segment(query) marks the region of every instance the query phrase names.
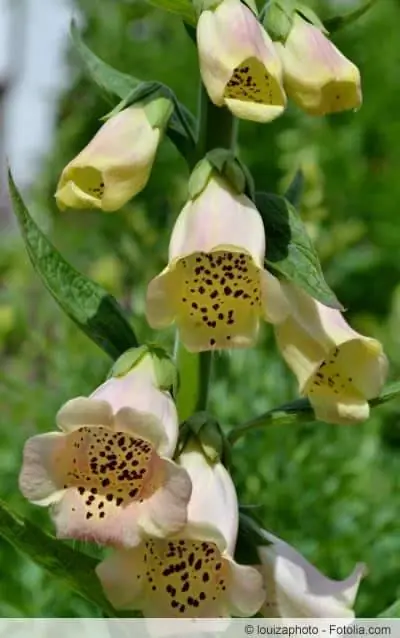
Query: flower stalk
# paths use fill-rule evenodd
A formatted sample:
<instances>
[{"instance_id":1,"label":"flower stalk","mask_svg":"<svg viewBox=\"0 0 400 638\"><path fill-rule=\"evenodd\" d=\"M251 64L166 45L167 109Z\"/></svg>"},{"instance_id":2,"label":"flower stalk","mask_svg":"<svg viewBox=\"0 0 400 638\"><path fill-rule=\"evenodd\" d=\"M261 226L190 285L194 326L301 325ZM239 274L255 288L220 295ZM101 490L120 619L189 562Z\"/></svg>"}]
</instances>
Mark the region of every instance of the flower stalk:
<instances>
[{"instance_id":1,"label":"flower stalk","mask_svg":"<svg viewBox=\"0 0 400 638\"><path fill-rule=\"evenodd\" d=\"M212 351L197 353L188 353L177 336L175 354L180 380L179 387L175 395L180 422L194 412L207 409L208 391L212 370ZM224 148L235 151L237 135L237 121L227 109L215 106L209 98L203 84L201 82L199 94L199 111L198 115L199 129L195 155L197 160L202 159L206 153L214 148Z\"/></svg>"}]
</instances>

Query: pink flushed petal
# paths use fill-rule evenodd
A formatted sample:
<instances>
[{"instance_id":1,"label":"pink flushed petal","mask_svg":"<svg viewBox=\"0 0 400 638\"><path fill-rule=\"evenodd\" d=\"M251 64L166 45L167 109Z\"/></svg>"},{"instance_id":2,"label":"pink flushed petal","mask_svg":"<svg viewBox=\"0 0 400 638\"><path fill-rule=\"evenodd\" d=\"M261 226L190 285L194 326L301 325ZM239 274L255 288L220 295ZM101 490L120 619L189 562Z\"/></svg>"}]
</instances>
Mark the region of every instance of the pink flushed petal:
<instances>
[{"instance_id":1,"label":"pink flushed petal","mask_svg":"<svg viewBox=\"0 0 400 638\"><path fill-rule=\"evenodd\" d=\"M115 502L108 502L105 498L99 501L105 503L100 510L96 502L89 508L87 504L90 494L89 490L83 496L79 493L77 488L68 488L61 501L52 507L52 516L56 527L58 539L76 539L93 542L131 547L136 546L140 541L140 531L137 524L137 517L140 510L140 503L132 503L124 508L116 506ZM104 518L99 517L104 512Z\"/></svg>"}]
</instances>

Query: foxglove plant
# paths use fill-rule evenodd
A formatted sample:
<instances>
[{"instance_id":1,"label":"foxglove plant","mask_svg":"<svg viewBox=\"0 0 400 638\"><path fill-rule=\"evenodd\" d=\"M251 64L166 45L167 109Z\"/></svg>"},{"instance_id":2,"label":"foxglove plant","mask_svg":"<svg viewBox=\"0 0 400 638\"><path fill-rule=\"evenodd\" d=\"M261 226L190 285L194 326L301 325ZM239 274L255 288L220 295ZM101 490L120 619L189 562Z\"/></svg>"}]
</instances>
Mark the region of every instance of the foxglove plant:
<instances>
[{"instance_id":1,"label":"foxglove plant","mask_svg":"<svg viewBox=\"0 0 400 638\"><path fill-rule=\"evenodd\" d=\"M73 397L56 413L57 431L36 434L25 443L19 488L29 501L49 508L58 538L90 541L111 549L93 570L93 563L82 580L82 563L90 558L65 545L61 568L48 536L36 527L34 558L59 574L65 569L75 588L100 606L104 614L114 616L120 608L151 617L218 617L262 615L266 617L351 617L364 566L359 566L344 582L327 579L292 547L261 528L255 518L241 514L231 471L235 460L234 443L253 429L276 423L322 420L331 423L359 423L368 419L370 408L396 393L380 395L387 373L387 360L379 340L359 334L342 317L343 308L325 281L316 251L292 202L300 196L298 174L285 198L255 190L251 174L236 153L237 117L265 124L285 112L286 94L309 114L320 115L361 106L360 71L333 46L316 15L293 0L271 0L258 17L254 7L240 0L198 0L194 9L187 0L184 14L194 19L188 31L197 42L202 83L198 122L168 87L156 82L140 83L102 63L72 32L78 50L94 81L114 97L114 109L91 142L62 172L55 196L59 207L116 211L145 187L163 134L170 138L189 165L186 202L169 233L169 252L164 270L148 282L145 306L147 321L154 330L176 325L175 357L154 342L140 346L134 330L115 299L68 264L32 220L11 177L11 194L31 260L50 292L76 324L110 356L114 362L108 379L87 397ZM298 378L303 398L227 431L208 410L207 402L214 351L256 346L261 319L272 324L282 356ZM18 535L8 540L25 551L28 543Z\"/></svg>"}]
</instances>

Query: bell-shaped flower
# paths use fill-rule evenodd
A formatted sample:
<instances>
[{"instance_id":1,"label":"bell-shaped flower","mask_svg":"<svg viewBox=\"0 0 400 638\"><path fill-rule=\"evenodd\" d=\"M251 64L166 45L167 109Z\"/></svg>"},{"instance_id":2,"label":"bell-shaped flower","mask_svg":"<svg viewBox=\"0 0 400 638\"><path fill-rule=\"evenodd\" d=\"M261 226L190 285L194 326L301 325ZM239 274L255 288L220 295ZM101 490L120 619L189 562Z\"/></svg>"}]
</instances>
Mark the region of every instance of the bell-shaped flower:
<instances>
[{"instance_id":1,"label":"bell-shaped flower","mask_svg":"<svg viewBox=\"0 0 400 638\"><path fill-rule=\"evenodd\" d=\"M163 272L151 281L148 288L146 310L147 318L152 328L162 328L175 321L180 331L180 338L188 350L195 351L251 346L257 337L260 317L272 322L280 321L287 314L287 303L277 279L264 269L265 234L261 216L250 199L243 194L237 194L225 180L213 174L202 192L196 197L188 201L179 215L172 233L169 249L169 264Z\"/></svg>"},{"instance_id":2,"label":"bell-shaped flower","mask_svg":"<svg viewBox=\"0 0 400 638\"><path fill-rule=\"evenodd\" d=\"M306 112L312 115L321 115L359 108L362 102L361 82L358 68L341 53L320 29L296 14L294 18L294 23L285 43L276 43L275 45L283 65L284 87L289 97Z\"/></svg>"},{"instance_id":3,"label":"bell-shaped flower","mask_svg":"<svg viewBox=\"0 0 400 638\"><path fill-rule=\"evenodd\" d=\"M149 178L161 135L162 128L165 118L160 113L160 127L149 120L145 105L138 103L121 111L107 120L86 147L64 168L60 178L55 196L59 208L100 209L107 212L115 211L120 208L145 187ZM161 102L160 110L166 109L165 102Z\"/></svg>"},{"instance_id":4,"label":"bell-shaped flower","mask_svg":"<svg viewBox=\"0 0 400 638\"><path fill-rule=\"evenodd\" d=\"M133 550L117 550L97 567L97 572L107 596L116 608L141 610L145 617L206 617L251 616L259 610L265 598L261 576L255 568L238 565L232 558L235 547L238 525L238 505L235 489L229 474L220 463L211 464L199 449L190 445L180 458L179 462L188 472L192 481L193 491L188 510L188 523L181 532L163 540L150 538Z\"/></svg>"},{"instance_id":5,"label":"bell-shaped flower","mask_svg":"<svg viewBox=\"0 0 400 638\"><path fill-rule=\"evenodd\" d=\"M365 573L365 568L364 564L358 564L351 575L343 581L333 580L323 575L298 552L287 543L265 531L265 538L272 544L259 547L258 551L261 563L261 570L267 595L266 600L261 610L262 616L272 618L350 618L354 617L353 607L360 582Z\"/></svg>"},{"instance_id":6,"label":"bell-shaped flower","mask_svg":"<svg viewBox=\"0 0 400 638\"><path fill-rule=\"evenodd\" d=\"M225 106L237 117L260 122L268 122L280 115L285 108L286 98L282 85L282 72L280 60L274 48L272 41L252 11L240 0L222 0L217 7L203 10L199 18L197 28L197 38L201 76L211 101L218 106Z\"/></svg>"},{"instance_id":7,"label":"bell-shaped flower","mask_svg":"<svg viewBox=\"0 0 400 638\"><path fill-rule=\"evenodd\" d=\"M339 311L323 305L292 284L282 284L283 289L290 304L291 313L286 320L275 328L278 345L285 360L298 379L300 392L308 397L314 409L317 418L323 421L340 424L359 422L369 418L369 406L368 401L379 394L385 381L387 372L387 360L380 342L375 339L366 337L353 330L347 323Z\"/></svg>"},{"instance_id":8,"label":"bell-shaped flower","mask_svg":"<svg viewBox=\"0 0 400 638\"><path fill-rule=\"evenodd\" d=\"M57 423L61 431L37 435L28 440L25 446L23 464L20 476L20 488L25 497L38 505L51 506L51 512L59 538L73 538L127 546L135 546L146 533L163 537L166 533L178 531L186 522L191 485L187 472L168 458L174 453L178 431L177 413L171 396L157 387L152 356L146 355L124 376L110 378L88 398L80 397L68 401L57 414Z\"/></svg>"}]
</instances>

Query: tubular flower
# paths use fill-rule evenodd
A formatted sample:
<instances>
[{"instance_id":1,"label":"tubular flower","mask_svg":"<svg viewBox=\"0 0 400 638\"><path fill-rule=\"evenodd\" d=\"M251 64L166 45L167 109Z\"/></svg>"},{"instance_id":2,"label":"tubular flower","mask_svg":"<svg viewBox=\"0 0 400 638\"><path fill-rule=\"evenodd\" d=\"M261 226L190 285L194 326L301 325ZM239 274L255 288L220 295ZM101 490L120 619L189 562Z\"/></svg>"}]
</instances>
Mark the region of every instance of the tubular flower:
<instances>
[{"instance_id":1,"label":"tubular flower","mask_svg":"<svg viewBox=\"0 0 400 638\"><path fill-rule=\"evenodd\" d=\"M221 464L211 465L199 450L192 449L181 456L180 463L188 472L192 480L193 490L188 511L188 523L181 532L168 539L160 540L150 538L135 549L115 552L98 566L97 572L106 594L115 607L140 609L146 617L203 617L250 616L257 612L265 598L261 577L257 570L251 567L239 565L231 558L235 547L238 524L238 507L235 489L230 476Z\"/></svg>"},{"instance_id":2,"label":"tubular flower","mask_svg":"<svg viewBox=\"0 0 400 638\"><path fill-rule=\"evenodd\" d=\"M212 176L200 195L188 202L180 213L172 233L169 249L169 264L163 272L150 282L147 294L147 319L153 328L165 327L175 321L180 331L180 338L189 351L196 351L249 346L256 340L260 318L273 322L282 320L287 311L287 305L278 280L263 268L265 248L265 235L261 217L254 205L246 196L235 193L227 183L218 177Z\"/></svg>"},{"instance_id":3,"label":"tubular flower","mask_svg":"<svg viewBox=\"0 0 400 638\"><path fill-rule=\"evenodd\" d=\"M378 395L385 381L387 370L387 360L379 341L359 334L348 325L339 311L325 306L318 302L301 290L290 284L284 284L283 288L291 307L291 313L287 319L275 329L278 344L285 360L298 378L300 392L308 397L314 409L317 418L324 421L341 424L353 423L365 420L369 415L368 400Z\"/></svg>"},{"instance_id":4,"label":"tubular flower","mask_svg":"<svg viewBox=\"0 0 400 638\"><path fill-rule=\"evenodd\" d=\"M99 542L135 546L146 532L158 537L179 530L186 522L188 503L191 491L191 484L187 472L167 458L173 454L177 440L178 424L175 406L169 394L158 389L154 383L154 372L150 357L146 356L124 377L109 379L88 398L80 397L67 402L57 414L57 423L61 431L34 436L26 442L22 471L20 475L20 488L25 497L40 506L50 505L58 537L91 540Z\"/></svg>"},{"instance_id":5,"label":"tubular flower","mask_svg":"<svg viewBox=\"0 0 400 638\"><path fill-rule=\"evenodd\" d=\"M312 115L323 115L361 107L362 99L360 74L357 67L343 55L323 33L319 28L311 24L296 13L294 20L294 24L284 45L280 43L274 43L283 64L284 87L289 97L306 112Z\"/></svg>"},{"instance_id":6,"label":"tubular flower","mask_svg":"<svg viewBox=\"0 0 400 638\"><path fill-rule=\"evenodd\" d=\"M271 545L259 547L258 551L261 562L261 569L267 594L266 601L262 608L261 612L264 617L277 618L319 618L354 617L353 607L361 579L365 573L365 565L358 564L351 575L343 581L332 580L326 577L313 566L299 553L287 543L265 531L266 540L270 541Z\"/></svg>"},{"instance_id":7,"label":"tubular flower","mask_svg":"<svg viewBox=\"0 0 400 638\"><path fill-rule=\"evenodd\" d=\"M55 195L58 206L62 209L70 207L83 209L94 208L109 212L119 209L143 189L148 181L161 135L160 128L152 126L148 119L144 105L137 104L123 110L106 121L86 147L63 169Z\"/></svg>"},{"instance_id":8,"label":"tubular flower","mask_svg":"<svg viewBox=\"0 0 400 638\"><path fill-rule=\"evenodd\" d=\"M270 38L250 9L239 0L223 0L216 8L204 10L200 16L197 28L197 38L201 76L209 96L213 103L219 106L226 106L236 117L262 122L271 121L283 112L286 102L286 98L282 85L282 76L281 63Z\"/></svg>"}]
</instances>

